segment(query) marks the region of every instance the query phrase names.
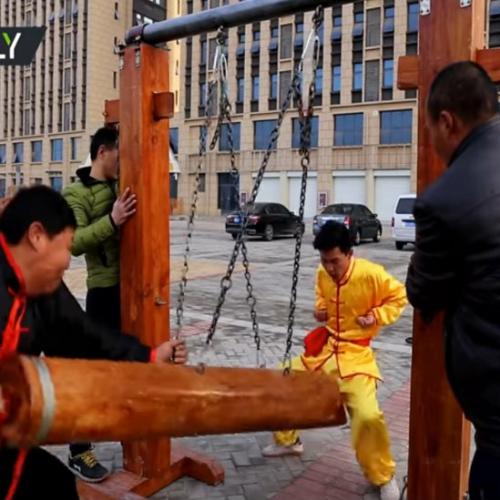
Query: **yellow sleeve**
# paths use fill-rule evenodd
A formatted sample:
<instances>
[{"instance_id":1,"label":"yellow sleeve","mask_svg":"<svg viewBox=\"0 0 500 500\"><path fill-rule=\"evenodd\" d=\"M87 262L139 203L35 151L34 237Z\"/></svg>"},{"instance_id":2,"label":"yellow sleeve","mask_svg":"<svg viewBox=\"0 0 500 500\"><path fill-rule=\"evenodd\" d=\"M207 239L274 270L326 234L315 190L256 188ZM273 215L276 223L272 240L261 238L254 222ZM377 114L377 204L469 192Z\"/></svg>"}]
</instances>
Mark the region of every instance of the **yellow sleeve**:
<instances>
[{"instance_id":1,"label":"yellow sleeve","mask_svg":"<svg viewBox=\"0 0 500 500\"><path fill-rule=\"evenodd\" d=\"M408 302L404 285L392 276L384 269L380 266L376 276L376 302L378 305L372 309L378 325L389 325L395 322L400 316Z\"/></svg>"},{"instance_id":2,"label":"yellow sleeve","mask_svg":"<svg viewBox=\"0 0 500 500\"><path fill-rule=\"evenodd\" d=\"M327 309L327 304L325 299L323 293L321 286L321 267L318 267L316 272L315 285L315 296L316 294L315 309L316 311L325 310Z\"/></svg>"}]
</instances>

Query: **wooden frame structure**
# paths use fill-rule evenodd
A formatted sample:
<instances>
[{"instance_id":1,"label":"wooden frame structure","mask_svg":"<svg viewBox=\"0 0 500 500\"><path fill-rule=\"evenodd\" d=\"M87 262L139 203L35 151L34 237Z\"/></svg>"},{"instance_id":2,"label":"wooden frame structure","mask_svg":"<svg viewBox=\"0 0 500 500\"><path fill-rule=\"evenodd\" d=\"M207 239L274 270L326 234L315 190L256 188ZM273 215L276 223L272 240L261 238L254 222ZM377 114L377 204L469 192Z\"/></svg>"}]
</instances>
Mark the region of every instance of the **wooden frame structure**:
<instances>
[{"instance_id":1,"label":"wooden frame structure","mask_svg":"<svg viewBox=\"0 0 500 500\"><path fill-rule=\"evenodd\" d=\"M147 44L149 31L153 43L179 37L179 33L194 35L206 31L200 23L193 23L187 15L185 20L172 20L149 27L131 30L127 36L129 46L124 50L121 74L120 101L106 102L106 123L121 123L120 155L121 159L121 185L137 193L139 202L137 215L124 229L122 237L122 292L123 328L138 333L144 342L154 345L169 338L169 256L169 217L168 161L168 118L172 116L172 101L168 84L168 54L164 50ZM409 472L409 500L461 500L466 489L469 463L469 426L465 421L448 385L444 365L442 317L427 326L416 313L414 324ZM462 60L476 60L486 68L496 82L500 82L500 50L485 50L484 39L486 0L422 0L419 37L419 56L403 57L399 59L398 84L400 89L419 89L418 162L418 188L419 192L440 175L444 167L432 151L425 125L425 102L430 83L439 70L451 62ZM84 498L137 498L134 494L150 495L182 475L189 475L213 485L223 480L223 469L215 462L207 458L171 448L169 439L124 444L124 467L127 472L119 473L100 486L81 485ZM212 17L212 25L236 26L228 16L223 18ZM302 0L289 0L289 13L298 11ZM349 3L345 0L325 0L324 6ZM244 8L264 0L250 0L238 5ZM303 5L321 3L303 0ZM282 7L286 0L274 2Z\"/></svg>"}]
</instances>

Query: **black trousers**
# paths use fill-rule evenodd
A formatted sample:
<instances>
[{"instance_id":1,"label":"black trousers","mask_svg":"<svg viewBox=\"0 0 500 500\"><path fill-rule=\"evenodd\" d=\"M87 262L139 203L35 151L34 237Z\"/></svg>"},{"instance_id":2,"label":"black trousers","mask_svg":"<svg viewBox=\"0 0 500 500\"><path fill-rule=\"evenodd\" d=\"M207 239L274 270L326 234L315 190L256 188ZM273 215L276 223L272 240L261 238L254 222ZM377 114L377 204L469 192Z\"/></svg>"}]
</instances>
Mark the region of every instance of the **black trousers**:
<instances>
[{"instance_id":1,"label":"black trousers","mask_svg":"<svg viewBox=\"0 0 500 500\"><path fill-rule=\"evenodd\" d=\"M469 483L469 490L470 500L500 500L500 457L492 455L482 450L478 449L475 454L471 467Z\"/></svg>"},{"instance_id":2,"label":"black trousers","mask_svg":"<svg viewBox=\"0 0 500 500\"><path fill-rule=\"evenodd\" d=\"M120 329L121 320L120 315L121 311L120 304L120 286L118 285L112 287L88 289L86 300L86 312L96 323L101 324L113 329ZM91 448L91 443L70 444L70 452L72 456L78 455L87 451Z\"/></svg>"},{"instance_id":3,"label":"black trousers","mask_svg":"<svg viewBox=\"0 0 500 500\"><path fill-rule=\"evenodd\" d=\"M76 485L76 479L70 470L54 456L39 447L29 450L19 481L14 500L52 499L79 500ZM14 469L18 454L18 450L0 449L0 499L4 499L11 485Z\"/></svg>"}]
</instances>

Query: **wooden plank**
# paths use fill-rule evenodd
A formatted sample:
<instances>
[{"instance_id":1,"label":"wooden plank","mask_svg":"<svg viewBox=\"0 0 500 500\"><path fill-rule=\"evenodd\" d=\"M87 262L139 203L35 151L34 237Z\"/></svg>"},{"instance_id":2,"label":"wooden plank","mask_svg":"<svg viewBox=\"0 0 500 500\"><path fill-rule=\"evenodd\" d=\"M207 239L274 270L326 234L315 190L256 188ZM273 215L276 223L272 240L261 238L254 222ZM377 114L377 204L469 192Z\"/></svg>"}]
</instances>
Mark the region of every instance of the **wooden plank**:
<instances>
[{"instance_id":1,"label":"wooden plank","mask_svg":"<svg viewBox=\"0 0 500 500\"><path fill-rule=\"evenodd\" d=\"M115 100L106 100L105 102L104 121L105 125L115 125L119 123L120 119L120 103L119 99Z\"/></svg>"},{"instance_id":2,"label":"wooden plank","mask_svg":"<svg viewBox=\"0 0 500 500\"><path fill-rule=\"evenodd\" d=\"M401 56L398 60L398 72L397 85L400 90L412 90L418 88L419 80L419 56Z\"/></svg>"},{"instance_id":3,"label":"wooden plank","mask_svg":"<svg viewBox=\"0 0 500 500\"><path fill-rule=\"evenodd\" d=\"M448 384L445 368L443 318L439 317L429 324L425 324L417 312L414 323L410 430L409 485L408 496L410 500L462 500L468 479L470 439L470 426L465 420ZM471 6L463 9L457 0L441 0L432 3L431 13L420 18L419 58L426 63L420 65L418 76L419 85L418 162L418 192L422 192L425 188L441 175L445 168L433 150L425 123L427 95L431 82L439 71L452 62L474 59L478 49L484 48L485 0L474 0ZM446 29L442 28L446 18Z\"/></svg>"},{"instance_id":4,"label":"wooden plank","mask_svg":"<svg viewBox=\"0 0 500 500\"><path fill-rule=\"evenodd\" d=\"M154 92L153 97L153 116L155 120L168 119L172 118L174 114L174 94L170 92Z\"/></svg>"},{"instance_id":5,"label":"wooden plank","mask_svg":"<svg viewBox=\"0 0 500 500\"><path fill-rule=\"evenodd\" d=\"M500 83L500 48L495 48L489 49L478 50L476 54L476 60L488 73L491 79L496 83Z\"/></svg>"}]
</instances>

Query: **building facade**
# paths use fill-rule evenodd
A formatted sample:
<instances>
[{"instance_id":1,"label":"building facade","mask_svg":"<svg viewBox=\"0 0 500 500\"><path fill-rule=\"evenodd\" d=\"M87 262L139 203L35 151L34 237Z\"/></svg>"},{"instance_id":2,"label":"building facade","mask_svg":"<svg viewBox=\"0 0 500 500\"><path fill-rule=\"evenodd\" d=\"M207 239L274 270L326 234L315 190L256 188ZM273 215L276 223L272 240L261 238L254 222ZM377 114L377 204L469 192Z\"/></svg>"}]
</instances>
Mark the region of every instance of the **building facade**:
<instances>
[{"instance_id":1,"label":"building facade","mask_svg":"<svg viewBox=\"0 0 500 500\"><path fill-rule=\"evenodd\" d=\"M117 98L119 90L119 67L118 46L128 28L134 24L164 20L166 16L166 0L0 0L0 26L47 26L45 36L31 65L23 67L0 67L0 101L4 110L0 115L0 196L4 195L9 188L16 185L47 184L59 190L74 178L76 169L88 158L90 137L103 123L104 100Z\"/></svg>"},{"instance_id":2,"label":"building facade","mask_svg":"<svg viewBox=\"0 0 500 500\"><path fill-rule=\"evenodd\" d=\"M306 217L311 217L327 204L342 202L364 203L386 221L390 219L397 196L416 191L417 127L416 91L400 91L396 88L397 62L399 56L417 54L418 48L419 4L414 0L366 0L327 9L321 34L322 48L316 84L315 113L312 129L311 169L306 200ZM227 47L230 92L233 105L233 128L239 173L239 191L242 198L248 198L277 118L280 106L312 26L312 12L243 26L229 30ZM181 42L182 71L180 77L181 100L179 113L171 122L171 143L178 154L179 166L177 193L179 211L186 211L189 207L198 160L197 155L202 128L207 85L211 77L215 45L215 32L186 39ZM299 204L300 174L298 111L292 109L287 114L258 197L259 201L279 201L297 213ZM236 208L233 179L230 174L227 132L224 128L218 150L209 153L200 182L200 214L221 214ZM238 1L234 0L185 0L181 14L186 14ZM500 3L495 0L491 2L490 41L492 46L497 45Z\"/></svg>"}]
</instances>

